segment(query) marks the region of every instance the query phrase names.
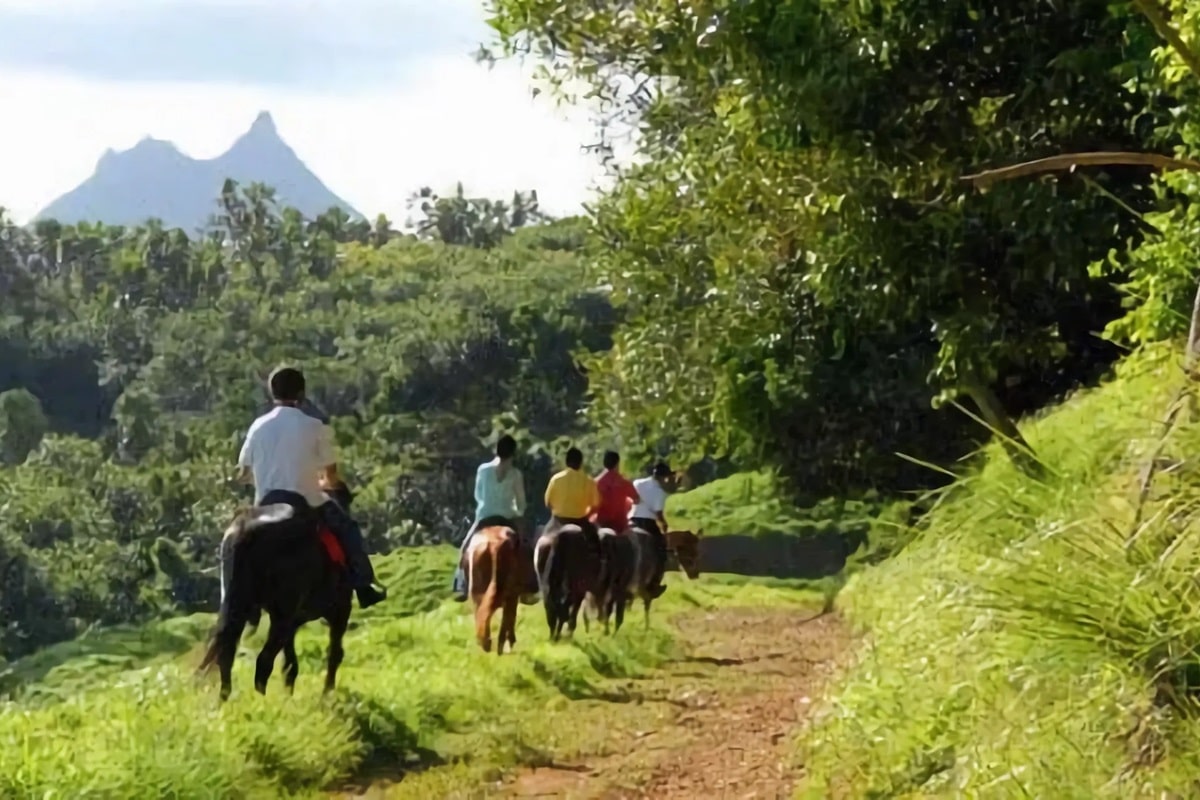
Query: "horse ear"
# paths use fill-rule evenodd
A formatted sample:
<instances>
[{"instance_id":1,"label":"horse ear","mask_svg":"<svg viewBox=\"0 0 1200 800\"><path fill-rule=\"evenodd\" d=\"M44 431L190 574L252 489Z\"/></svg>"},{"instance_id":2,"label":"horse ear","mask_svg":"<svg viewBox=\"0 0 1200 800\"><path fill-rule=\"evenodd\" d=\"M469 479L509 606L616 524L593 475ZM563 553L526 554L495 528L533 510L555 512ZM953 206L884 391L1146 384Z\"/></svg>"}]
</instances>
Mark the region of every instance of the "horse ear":
<instances>
[{"instance_id":1,"label":"horse ear","mask_svg":"<svg viewBox=\"0 0 1200 800\"><path fill-rule=\"evenodd\" d=\"M703 530L702 528L697 530L696 535L697 538L701 538L703 535Z\"/></svg>"}]
</instances>

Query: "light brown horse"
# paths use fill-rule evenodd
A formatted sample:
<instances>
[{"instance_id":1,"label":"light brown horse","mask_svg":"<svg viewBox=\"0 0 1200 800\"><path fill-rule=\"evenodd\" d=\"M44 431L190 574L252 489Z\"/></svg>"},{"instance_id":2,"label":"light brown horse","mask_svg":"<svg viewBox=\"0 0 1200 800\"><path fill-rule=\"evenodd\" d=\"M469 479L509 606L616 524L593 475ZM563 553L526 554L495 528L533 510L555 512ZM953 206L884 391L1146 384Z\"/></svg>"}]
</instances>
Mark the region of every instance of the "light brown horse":
<instances>
[{"instance_id":1,"label":"light brown horse","mask_svg":"<svg viewBox=\"0 0 1200 800\"><path fill-rule=\"evenodd\" d=\"M678 564L689 579L696 579L700 573L700 557L699 548L703 533L703 529L699 529L694 533L689 530L670 530L665 533L667 550L669 555L674 555Z\"/></svg>"},{"instance_id":2,"label":"light brown horse","mask_svg":"<svg viewBox=\"0 0 1200 800\"><path fill-rule=\"evenodd\" d=\"M497 654L502 656L506 642L510 651L516 642L515 631L517 608L526 578L526 571L533 568L521 560L518 533L511 527L495 525L482 528L476 531L465 555L469 594L475 605L476 636L481 648L488 653L491 649L491 620L496 611L502 611L498 635Z\"/></svg>"}]
</instances>

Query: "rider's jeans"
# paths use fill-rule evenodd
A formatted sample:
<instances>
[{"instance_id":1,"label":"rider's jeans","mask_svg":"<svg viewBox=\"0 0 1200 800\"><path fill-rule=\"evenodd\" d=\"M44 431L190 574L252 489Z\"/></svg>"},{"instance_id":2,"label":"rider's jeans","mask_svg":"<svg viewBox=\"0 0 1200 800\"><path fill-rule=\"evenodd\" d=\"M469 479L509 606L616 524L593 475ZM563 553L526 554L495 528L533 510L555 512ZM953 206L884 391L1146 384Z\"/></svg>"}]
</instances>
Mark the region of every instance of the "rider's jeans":
<instances>
[{"instance_id":1,"label":"rider's jeans","mask_svg":"<svg viewBox=\"0 0 1200 800\"><path fill-rule=\"evenodd\" d=\"M316 509L325 525L336 535L346 552L351 581L355 588L364 588L374 582L374 575L372 566L366 552L361 529L355 520L351 517L335 502L326 502Z\"/></svg>"},{"instance_id":2,"label":"rider's jeans","mask_svg":"<svg viewBox=\"0 0 1200 800\"><path fill-rule=\"evenodd\" d=\"M470 528L460 544L458 558L453 578L452 587L453 591L459 595L465 595L467 592L467 584L465 572L463 565L463 559L467 548L475 532L479 526L480 520L476 520Z\"/></svg>"}]
</instances>

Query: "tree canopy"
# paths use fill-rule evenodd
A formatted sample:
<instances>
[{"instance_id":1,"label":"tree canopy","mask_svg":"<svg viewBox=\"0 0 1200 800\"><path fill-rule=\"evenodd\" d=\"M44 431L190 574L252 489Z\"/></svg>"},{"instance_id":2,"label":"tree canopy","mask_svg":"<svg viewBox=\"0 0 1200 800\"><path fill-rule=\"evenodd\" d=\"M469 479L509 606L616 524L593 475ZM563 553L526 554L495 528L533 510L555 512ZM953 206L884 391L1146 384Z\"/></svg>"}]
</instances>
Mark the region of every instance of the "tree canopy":
<instances>
[{"instance_id":1,"label":"tree canopy","mask_svg":"<svg viewBox=\"0 0 1200 800\"><path fill-rule=\"evenodd\" d=\"M14 223L0 211L0 562L6 566L0 651L8 658L91 625L213 607L215 539L246 494L228 481L241 435L266 402L263 378L282 361L301 365L316 401L331 417L368 540L378 549L457 538L471 512L471 474L501 431L516 433L533 504L567 440L622 451L629 472L664 456L699 480L736 470L780 469L797 502L930 487L989 434L974 417L1011 436L1013 419L1098 378L1127 346L1180 335L1187 329L1200 245L1196 171L1173 169L1196 158L1195 81L1186 47L1200 35L1200 4L1174 0L1147 18L1142 3L945 0L656 3L645 0L493 0L494 57L534 54L567 97L582 83L611 127L634 126L638 155L585 217L552 221L529 190L505 200L420 189L411 196L412 233L331 211L312 220L278 204L269 186L225 184L209 228L195 238L151 220L137 227ZM1106 151L1150 155L1049 173L1020 166L1004 181L989 171L1055 156Z\"/></svg>"},{"instance_id":2,"label":"tree canopy","mask_svg":"<svg viewBox=\"0 0 1200 800\"><path fill-rule=\"evenodd\" d=\"M598 414L695 455L713 452L781 461L799 478L826 490L913 481L915 468L894 458L899 450L937 460L961 449L972 423L929 408L967 395L990 423L1011 432L1008 414L1034 408L1116 356L1116 349L1092 335L1120 313L1120 267L1105 260L1110 251L1145 232L1136 214L1154 207L1150 170L1126 167L977 189L962 177L986 168L1064 152L1133 149L1179 141L1169 129L1171 95L1145 81L1156 37L1138 13L1118 4L1017 2L785 3L763 0L680 5L617 0L587 4L538 0L498 0L490 7L503 52L533 52L550 60L549 74L563 86L585 80L610 114L637 125L643 159L627 170L596 212L603 269L626 319L611 350L593 361ZM934 425L945 433L937 444L927 439Z\"/></svg>"}]
</instances>

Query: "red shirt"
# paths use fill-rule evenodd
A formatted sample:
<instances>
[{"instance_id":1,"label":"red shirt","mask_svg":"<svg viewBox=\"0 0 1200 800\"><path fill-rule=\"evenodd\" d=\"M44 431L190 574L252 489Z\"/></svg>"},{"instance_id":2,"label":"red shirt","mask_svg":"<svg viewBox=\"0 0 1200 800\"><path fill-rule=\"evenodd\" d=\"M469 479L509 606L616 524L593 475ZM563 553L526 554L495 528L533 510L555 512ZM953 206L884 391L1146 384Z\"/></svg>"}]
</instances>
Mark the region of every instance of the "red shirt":
<instances>
[{"instance_id":1,"label":"red shirt","mask_svg":"<svg viewBox=\"0 0 1200 800\"><path fill-rule=\"evenodd\" d=\"M611 528L619 532L627 526L629 510L638 496L633 484L616 470L606 470L595 480L600 497L600 504L592 518L598 526Z\"/></svg>"}]
</instances>

